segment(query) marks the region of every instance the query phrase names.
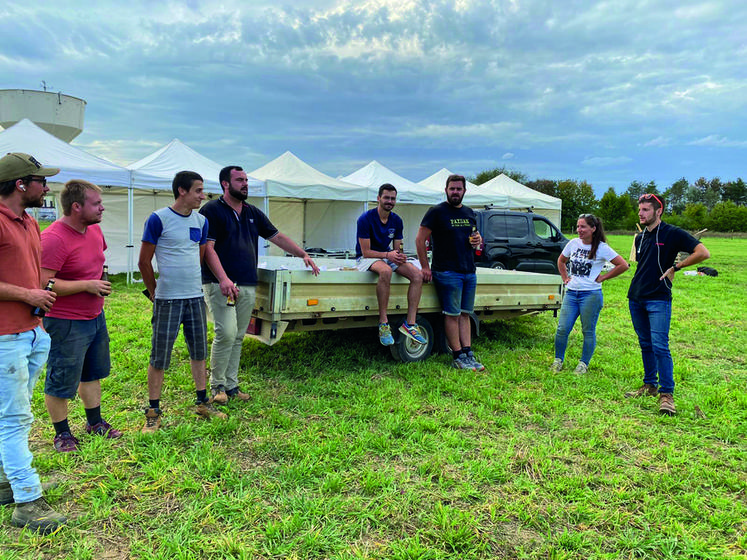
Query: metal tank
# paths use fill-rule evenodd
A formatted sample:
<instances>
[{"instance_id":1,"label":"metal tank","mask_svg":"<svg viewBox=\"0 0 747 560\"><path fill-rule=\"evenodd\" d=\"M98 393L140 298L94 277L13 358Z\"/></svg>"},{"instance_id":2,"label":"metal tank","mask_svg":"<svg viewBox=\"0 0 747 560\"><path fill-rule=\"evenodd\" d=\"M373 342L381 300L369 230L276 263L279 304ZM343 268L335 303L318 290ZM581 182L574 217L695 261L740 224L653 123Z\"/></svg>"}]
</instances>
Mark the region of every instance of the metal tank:
<instances>
[{"instance_id":1,"label":"metal tank","mask_svg":"<svg viewBox=\"0 0 747 560\"><path fill-rule=\"evenodd\" d=\"M16 89L5 89L0 91L0 126L7 128L21 120L27 118L51 134L68 143L80 134L83 129L86 100L59 93L43 91Z\"/></svg>"}]
</instances>

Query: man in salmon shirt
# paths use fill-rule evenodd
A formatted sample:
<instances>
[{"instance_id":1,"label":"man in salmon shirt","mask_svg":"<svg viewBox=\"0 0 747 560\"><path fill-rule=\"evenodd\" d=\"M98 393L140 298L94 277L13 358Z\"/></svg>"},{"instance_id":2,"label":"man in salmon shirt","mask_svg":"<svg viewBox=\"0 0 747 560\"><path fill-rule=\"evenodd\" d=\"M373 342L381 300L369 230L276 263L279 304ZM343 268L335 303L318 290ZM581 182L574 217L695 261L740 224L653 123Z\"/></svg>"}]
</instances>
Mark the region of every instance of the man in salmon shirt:
<instances>
[{"instance_id":1,"label":"man in salmon shirt","mask_svg":"<svg viewBox=\"0 0 747 560\"><path fill-rule=\"evenodd\" d=\"M40 288L40 235L38 223L25 210L29 208L41 207L47 191L46 178L58 174L60 169L44 167L33 157L24 153L10 153L0 159L0 504L16 503L11 519L11 525L25 527L43 534L53 532L66 522L65 517L53 510L42 496L42 487L37 473L32 464L33 457L28 446L28 437L33 419L30 403L35 383L48 355L50 340L33 311L37 308L48 312L55 300L54 293Z\"/></svg>"},{"instance_id":2,"label":"man in salmon shirt","mask_svg":"<svg viewBox=\"0 0 747 560\"><path fill-rule=\"evenodd\" d=\"M110 281L101 279L105 258L106 242L99 226L104 209L100 187L87 181L74 179L67 182L59 196L64 215L41 233L41 276L43 285L51 278L55 278L54 291L58 298L43 320L45 329L51 338L45 386L45 403L55 430L54 447L57 452L77 451L79 441L72 433L68 423L68 401L78 393L83 404L87 420L86 429L88 433L113 439L121 437L121 432L113 428L101 415L101 380L110 374L109 338L104 311L104 297L111 293Z\"/></svg>"}]
</instances>

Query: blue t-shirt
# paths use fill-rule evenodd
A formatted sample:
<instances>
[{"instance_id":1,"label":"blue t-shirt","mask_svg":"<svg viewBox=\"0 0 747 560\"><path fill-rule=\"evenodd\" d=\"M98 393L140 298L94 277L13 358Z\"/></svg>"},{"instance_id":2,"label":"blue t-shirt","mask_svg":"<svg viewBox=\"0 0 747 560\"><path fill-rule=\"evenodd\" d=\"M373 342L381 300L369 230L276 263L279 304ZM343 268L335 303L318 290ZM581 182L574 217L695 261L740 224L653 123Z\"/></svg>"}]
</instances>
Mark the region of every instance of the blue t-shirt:
<instances>
[{"instance_id":1,"label":"blue t-shirt","mask_svg":"<svg viewBox=\"0 0 747 560\"><path fill-rule=\"evenodd\" d=\"M146 221L142 241L155 244L155 256L159 273L155 295L155 299L189 299L203 296L200 269L200 246L207 242L208 224L204 216L194 211L185 216L178 213L169 206L151 214Z\"/></svg>"},{"instance_id":2,"label":"blue t-shirt","mask_svg":"<svg viewBox=\"0 0 747 560\"><path fill-rule=\"evenodd\" d=\"M356 254L356 258L361 257L362 255L359 239L370 239L370 248L375 251L386 252L392 250L392 240L403 240L403 222L397 214L391 212L386 224L382 223L378 213L378 207L366 212L359 217L357 221Z\"/></svg>"}]
</instances>

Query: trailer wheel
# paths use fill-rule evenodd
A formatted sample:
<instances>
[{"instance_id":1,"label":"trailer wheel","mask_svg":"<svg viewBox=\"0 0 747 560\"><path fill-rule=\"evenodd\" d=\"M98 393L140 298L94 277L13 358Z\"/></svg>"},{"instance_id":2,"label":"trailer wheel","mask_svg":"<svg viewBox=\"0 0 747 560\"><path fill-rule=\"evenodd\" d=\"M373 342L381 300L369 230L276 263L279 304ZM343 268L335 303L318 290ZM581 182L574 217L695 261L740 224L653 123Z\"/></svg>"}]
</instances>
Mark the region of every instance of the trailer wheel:
<instances>
[{"instance_id":1,"label":"trailer wheel","mask_svg":"<svg viewBox=\"0 0 747 560\"><path fill-rule=\"evenodd\" d=\"M393 328L392 330L395 338L395 344L389 347L393 357L398 360L404 362L414 362L424 360L431 354L434 343L434 332L430 323L425 317L418 315L416 320L420 333L426 340L426 344L420 344L399 332L399 328L405 318L399 318L391 323Z\"/></svg>"}]
</instances>

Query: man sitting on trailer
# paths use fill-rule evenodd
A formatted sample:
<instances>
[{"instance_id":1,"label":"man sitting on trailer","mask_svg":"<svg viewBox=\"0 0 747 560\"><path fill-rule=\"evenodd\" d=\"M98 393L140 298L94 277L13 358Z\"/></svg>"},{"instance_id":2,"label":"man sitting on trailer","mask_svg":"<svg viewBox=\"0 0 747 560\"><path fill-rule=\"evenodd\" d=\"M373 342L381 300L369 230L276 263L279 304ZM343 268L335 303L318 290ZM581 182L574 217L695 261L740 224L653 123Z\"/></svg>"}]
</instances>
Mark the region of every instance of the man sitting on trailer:
<instances>
[{"instance_id":1,"label":"man sitting on trailer","mask_svg":"<svg viewBox=\"0 0 747 560\"><path fill-rule=\"evenodd\" d=\"M388 321L387 311L392 274L394 272L409 279L407 318L399 328L401 333L419 344L425 344L427 340L421 335L416 322L417 311L422 291L422 272L409 261L403 251L403 223L401 218L392 211L396 203L397 189L392 185L387 183L380 186L377 198L377 208L369 210L360 216L357 221L357 232L356 255L357 259L376 259L367 269L379 275L376 289L379 311L379 341L386 346L394 345L394 341Z\"/></svg>"}]
</instances>

